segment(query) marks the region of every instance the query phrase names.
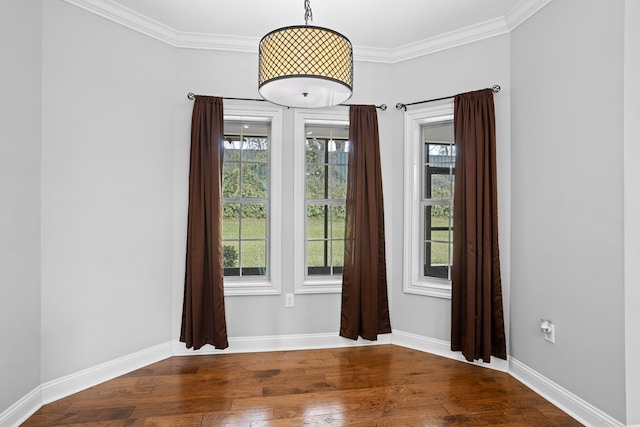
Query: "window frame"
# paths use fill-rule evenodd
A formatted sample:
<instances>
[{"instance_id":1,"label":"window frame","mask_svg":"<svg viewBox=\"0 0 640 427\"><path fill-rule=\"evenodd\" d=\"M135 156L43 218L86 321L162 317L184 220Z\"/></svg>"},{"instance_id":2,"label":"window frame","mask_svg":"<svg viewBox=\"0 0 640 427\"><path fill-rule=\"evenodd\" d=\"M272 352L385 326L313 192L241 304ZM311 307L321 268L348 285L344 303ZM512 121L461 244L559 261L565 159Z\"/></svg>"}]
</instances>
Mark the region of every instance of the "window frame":
<instances>
[{"instance_id":1,"label":"window frame","mask_svg":"<svg viewBox=\"0 0 640 427\"><path fill-rule=\"evenodd\" d=\"M307 211L306 206L306 182L305 177L306 167L306 137L305 128L307 124L349 126L349 111L312 110L296 110L294 120L294 234L295 238L294 245L294 294L311 294L342 293L342 275L338 276L320 275L313 277L307 276L306 253L306 241L307 237L306 226Z\"/></svg>"},{"instance_id":2,"label":"window frame","mask_svg":"<svg viewBox=\"0 0 640 427\"><path fill-rule=\"evenodd\" d=\"M449 101L445 104L433 105L413 110L405 113L404 123L404 241L403 292L407 293L447 299L451 299L451 280L432 277L426 277L420 272L424 270L422 257L424 252L421 247L424 241L424 224L422 206L422 190L423 172L422 151L424 150L422 142L422 125L443 122L453 121L453 102Z\"/></svg>"},{"instance_id":3,"label":"window frame","mask_svg":"<svg viewBox=\"0 0 640 427\"><path fill-rule=\"evenodd\" d=\"M249 295L281 295L281 267L282 263L281 248L282 163L282 108L235 105L224 105L224 121L270 123L270 130L268 144L269 155L268 166L268 178L269 186L268 190L267 223L267 265L268 276L224 276L224 296Z\"/></svg>"}]
</instances>

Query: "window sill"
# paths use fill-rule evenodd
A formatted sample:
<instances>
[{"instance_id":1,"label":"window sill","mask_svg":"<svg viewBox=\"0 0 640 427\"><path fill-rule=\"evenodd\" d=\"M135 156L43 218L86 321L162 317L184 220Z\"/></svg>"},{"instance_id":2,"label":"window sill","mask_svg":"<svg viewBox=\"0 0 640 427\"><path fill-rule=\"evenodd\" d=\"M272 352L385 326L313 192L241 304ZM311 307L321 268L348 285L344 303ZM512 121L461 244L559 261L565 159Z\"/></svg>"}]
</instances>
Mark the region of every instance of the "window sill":
<instances>
[{"instance_id":1,"label":"window sill","mask_svg":"<svg viewBox=\"0 0 640 427\"><path fill-rule=\"evenodd\" d=\"M225 296L252 295L279 295L281 291L273 282L265 280L238 280L229 278L225 278L224 293Z\"/></svg>"},{"instance_id":2,"label":"window sill","mask_svg":"<svg viewBox=\"0 0 640 427\"><path fill-rule=\"evenodd\" d=\"M447 299L451 299L451 284L449 280L437 281L433 280L425 281L419 281L412 283L405 284L403 291L404 293L420 295L433 297Z\"/></svg>"},{"instance_id":3,"label":"window sill","mask_svg":"<svg viewBox=\"0 0 640 427\"><path fill-rule=\"evenodd\" d=\"M342 277L337 278L325 277L320 278L309 278L305 279L302 285L297 285L295 291L296 294L316 294L337 293L341 293L342 289Z\"/></svg>"}]
</instances>

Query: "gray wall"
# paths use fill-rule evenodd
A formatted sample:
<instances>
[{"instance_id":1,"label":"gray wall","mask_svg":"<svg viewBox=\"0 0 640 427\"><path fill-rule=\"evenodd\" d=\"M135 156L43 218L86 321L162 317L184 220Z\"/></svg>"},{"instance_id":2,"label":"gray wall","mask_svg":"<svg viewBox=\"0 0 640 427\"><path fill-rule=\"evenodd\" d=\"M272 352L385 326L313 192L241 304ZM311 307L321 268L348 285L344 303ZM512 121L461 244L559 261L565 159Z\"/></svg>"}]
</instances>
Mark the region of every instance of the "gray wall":
<instances>
[{"instance_id":1,"label":"gray wall","mask_svg":"<svg viewBox=\"0 0 640 427\"><path fill-rule=\"evenodd\" d=\"M512 86L512 179L511 355L520 361L618 420L625 420L623 229L623 59L624 1L594 1L564 0L552 2L513 32L511 40ZM545 342L539 330L540 317L549 317L556 325L556 345Z\"/></svg>"},{"instance_id":2,"label":"gray wall","mask_svg":"<svg viewBox=\"0 0 640 427\"><path fill-rule=\"evenodd\" d=\"M41 2L36 0L7 0L0 3L0 51L3 57L0 71L0 211L0 340L3 344L0 357L0 414L40 384L40 205L41 51Z\"/></svg>"},{"instance_id":3,"label":"gray wall","mask_svg":"<svg viewBox=\"0 0 640 427\"><path fill-rule=\"evenodd\" d=\"M173 143L173 116L172 97L175 92L176 76L175 48L113 23L63 1L45 1L43 5L42 179L42 379L43 383L170 340Z\"/></svg>"},{"instance_id":4,"label":"gray wall","mask_svg":"<svg viewBox=\"0 0 640 427\"><path fill-rule=\"evenodd\" d=\"M640 425L640 390L640 329L640 262L640 219L640 170L637 166L640 161L640 120L640 57L640 28L637 24L640 20L640 2L633 0L625 0L625 76L624 80L625 104L624 126L625 188L624 200L625 208L625 307L626 382L627 425Z\"/></svg>"}]
</instances>

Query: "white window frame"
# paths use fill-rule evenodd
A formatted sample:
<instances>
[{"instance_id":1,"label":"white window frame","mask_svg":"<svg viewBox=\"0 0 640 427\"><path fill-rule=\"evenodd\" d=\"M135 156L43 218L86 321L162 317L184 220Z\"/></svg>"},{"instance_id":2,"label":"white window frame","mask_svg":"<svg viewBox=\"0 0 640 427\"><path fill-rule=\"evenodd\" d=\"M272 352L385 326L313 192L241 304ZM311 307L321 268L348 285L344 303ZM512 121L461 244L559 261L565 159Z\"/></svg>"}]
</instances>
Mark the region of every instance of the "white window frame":
<instances>
[{"instance_id":1,"label":"white window frame","mask_svg":"<svg viewBox=\"0 0 640 427\"><path fill-rule=\"evenodd\" d=\"M267 260L269 277L224 277L224 296L249 295L268 295L281 294L281 267L282 263L281 248L281 227L282 183L282 109L278 107L262 107L231 105L224 104L224 121L253 121L262 123L270 122L269 149L269 185L268 230L267 234L268 248Z\"/></svg>"},{"instance_id":2,"label":"white window frame","mask_svg":"<svg viewBox=\"0 0 640 427\"><path fill-rule=\"evenodd\" d=\"M305 165L306 141L305 124L349 125L349 110L341 111L315 110L311 111L305 110L295 110L294 121L294 233L295 238L294 247L294 294L342 293L342 276L328 276L308 277L306 273L306 217L305 188L306 184L305 175Z\"/></svg>"},{"instance_id":3,"label":"white window frame","mask_svg":"<svg viewBox=\"0 0 640 427\"><path fill-rule=\"evenodd\" d=\"M421 204L422 178L422 155L423 145L421 139L421 125L453 120L453 101L445 104L431 106L413 110L405 113L404 124L404 240L403 292L408 293L448 299L451 299L451 280L425 277L419 273L423 267L421 257L424 232L421 218L423 215L420 209Z\"/></svg>"}]
</instances>

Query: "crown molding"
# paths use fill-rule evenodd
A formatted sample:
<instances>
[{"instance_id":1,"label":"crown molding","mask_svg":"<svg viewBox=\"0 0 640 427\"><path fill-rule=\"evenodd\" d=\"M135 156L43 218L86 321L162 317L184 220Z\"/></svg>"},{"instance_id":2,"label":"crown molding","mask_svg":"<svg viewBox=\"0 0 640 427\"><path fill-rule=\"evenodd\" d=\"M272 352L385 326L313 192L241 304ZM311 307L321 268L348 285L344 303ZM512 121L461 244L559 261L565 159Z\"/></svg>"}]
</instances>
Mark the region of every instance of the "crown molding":
<instances>
[{"instance_id":1,"label":"crown molding","mask_svg":"<svg viewBox=\"0 0 640 427\"><path fill-rule=\"evenodd\" d=\"M440 35L436 37L416 42L400 47L394 50L392 63L396 63L435 53L441 51L450 49L504 34L509 32L505 18L497 18L492 20L487 21L451 32Z\"/></svg>"},{"instance_id":2,"label":"crown molding","mask_svg":"<svg viewBox=\"0 0 640 427\"><path fill-rule=\"evenodd\" d=\"M180 48L197 49L225 51L257 54L257 49L260 40L258 38L222 35L218 34L196 33L191 33L183 32L178 34L177 38L172 45Z\"/></svg>"},{"instance_id":3,"label":"crown molding","mask_svg":"<svg viewBox=\"0 0 640 427\"><path fill-rule=\"evenodd\" d=\"M107 0L64 0L64 1L104 18L173 46L175 46L179 37L179 32L167 26L114 2Z\"/></svg>"},{"instance_id":4,"label":"crown molding","mask_svg":"<svg viewBox=\"0 0 640 427\"><path fill-rule=\"evenodd\" d=\"M503 17L487 21L451 32L391 49L354 46L354 60L359 61L393 64L508 33L524 22L553 0L522 0ZM181 32L149 18L110 0L63 0L71 4L128 28L178 48L199 49L247 53L257 54L258 38L199 33Z\"/></svg>"},{"instance_id":5,"label":"crown molding","mask_svg":"<svg viewBox=\"0 0 640 427\"><path fill-rule=\"evenodd\" d=\"M513 30L523 23L553 0L521 0L514 8L509 11L505 17L509 31Z\"/></svg>"}]
</instances>

